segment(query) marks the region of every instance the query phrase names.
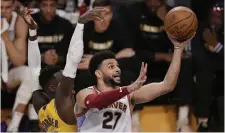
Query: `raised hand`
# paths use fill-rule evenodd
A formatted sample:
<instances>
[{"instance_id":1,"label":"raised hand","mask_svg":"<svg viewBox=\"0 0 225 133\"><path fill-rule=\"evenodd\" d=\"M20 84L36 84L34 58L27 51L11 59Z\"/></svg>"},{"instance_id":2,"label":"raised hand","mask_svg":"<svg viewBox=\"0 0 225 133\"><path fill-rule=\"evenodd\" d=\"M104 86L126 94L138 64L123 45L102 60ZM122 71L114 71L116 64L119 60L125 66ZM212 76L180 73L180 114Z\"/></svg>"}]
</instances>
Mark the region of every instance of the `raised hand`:
<instances>
[{"instance_id":1,"label":"raised hand","mask_svg":"<svg viewBox=\"0 0 225 133\"><path fill-rule=\"evenodd\" d=\"M185 41L181 42L179 42L168 35L169 40L170 39L174 46L174 48L180 48L184 49L187 44L192 40L196 33L195 33L191 36L193 37L191 37Z\"/></svg>"},{"instance_id":2,"label":"raised hand","mask_svg":"<svg viewBox=\"0 0 225 133\"><path fill-rule=\"evenodd\" d=\"M146 63L145 65L142 61L142 64L139 76L135 82L128 86L127 87L128 91L131 92L132 92L139 89L140 87L141 89L141 87L145 82L147 78L146 74L147 72L147 67L148 67Z\"/></svg>"},{"instance_id":3,"label":"raised hand","mask_svg":"<svg viewBox=\"0 0 225 133\"><path fill-rule=\"evenodd\" d=\"M203 38L205 41L205 46L209 51L214 52L215 52L215 48L218 43L217 37L215 33L211 32L209 29L205 29L203 33Z\"/></svg>"},{"instance_id":4,"label":"raised hand","mask_svg":"<svg viewBox=\"0 0 225 133\"><path fill-rule=\"evenodd\" d=\"M38 25L37 24L33 19L31 15L31 13L34 11L32 9L28 9L27 6L21 13L21 14L25 21L28 25L30 29L34 29L33 30L38 28Z\"/></svg>"},{"instance_id":5,"label":"raised hand","mask_svg":"<svg viewBox=\"0 0 225 133\"><path fill-rule=\"evenodd\" d=\"M99 7L95 7L97 8L93 8L93 9L88 11L81 16L80 17L78 21L78 23L82 23L83 24L93 20L102 21L106 20L105 19L104 15L105 13L105 12L109 11L105 8Z\"/></svg>"}]
</instances>

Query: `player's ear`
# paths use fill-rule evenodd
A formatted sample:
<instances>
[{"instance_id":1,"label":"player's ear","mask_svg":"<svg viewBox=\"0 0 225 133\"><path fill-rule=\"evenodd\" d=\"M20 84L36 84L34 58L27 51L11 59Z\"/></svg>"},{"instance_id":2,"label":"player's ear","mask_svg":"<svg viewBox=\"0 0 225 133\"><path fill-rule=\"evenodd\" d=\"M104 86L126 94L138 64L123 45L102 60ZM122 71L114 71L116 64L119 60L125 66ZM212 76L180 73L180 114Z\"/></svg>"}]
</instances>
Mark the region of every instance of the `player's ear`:
<instances>
[{"instance_id":1,"label":"player's ear","mask_svg":"<svg viewBox=\"0 0 225 133\"><path fill-rule=\"evenodd\" d=\"M97 78L101 78L102 76L101 72L98 70L97 71L96 69L95 74Z\"/></svg>"}]
</instances>

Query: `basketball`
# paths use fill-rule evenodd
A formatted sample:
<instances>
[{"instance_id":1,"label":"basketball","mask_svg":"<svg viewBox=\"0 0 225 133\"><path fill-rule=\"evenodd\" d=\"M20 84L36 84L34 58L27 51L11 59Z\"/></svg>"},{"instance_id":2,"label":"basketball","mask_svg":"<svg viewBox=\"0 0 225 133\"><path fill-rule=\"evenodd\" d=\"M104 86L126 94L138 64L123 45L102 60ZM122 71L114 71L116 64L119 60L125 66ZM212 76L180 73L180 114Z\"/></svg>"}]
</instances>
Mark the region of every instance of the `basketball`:
<instances>
[{"instance_id":1,"label":"basketball","mask_svg":"<svg viewBox=\"0 0 225 133\"><path fill-rule=\"evenodd\" d=\"M190 9L186 7L178 6L180 7L176 7L170 10L165 17L164 24L165 30L169 36L180 42L184 41L188 39L195 33L197 29L198 21L195 13Z\"/></svg>"}]
</instances>

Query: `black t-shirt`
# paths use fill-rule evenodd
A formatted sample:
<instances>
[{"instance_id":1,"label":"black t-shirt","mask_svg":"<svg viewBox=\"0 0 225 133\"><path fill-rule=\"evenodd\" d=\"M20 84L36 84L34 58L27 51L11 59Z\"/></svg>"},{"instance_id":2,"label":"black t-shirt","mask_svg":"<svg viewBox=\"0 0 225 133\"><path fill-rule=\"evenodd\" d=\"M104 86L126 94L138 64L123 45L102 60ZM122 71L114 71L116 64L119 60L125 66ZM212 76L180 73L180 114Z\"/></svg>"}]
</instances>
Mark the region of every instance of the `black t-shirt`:
<instances>
[{"instance_id":1,"label":"black t-shirt","mask_svg":"<svg viewBox=\"0 0 225 133\"><path fill-rule=\"evenodd\" d=\"M172 44L168 38L165 31L163 26L164 22L155 14L157 13L151 13L144 2L142 3L130 5L125 7L125 9L122 9L124 14L123 15L124 22L132 34L133 38L135 42L135 47L136 55L140 57L143 60L147 61L154 60L154 53L157 52L162 52L166 53L172 50ZM170 10L170 7L166 6L167 10Z\"/></svg>"},{"instance_id":2,"label":"black t-shirt","mask_svg":"<svg viewBox=\"0 0 225 133\"><path fill-rule=\"evenodd\" d=\"M41 54L50 49L56 49L57 53L58 54L65 57L66 56L69 45L74 29L73 25L67 20L56 15L52 22L48 24L43 23L41 20L41 13L39 12L35 14L34 13L33 17L36 22L37 22L38 26L38 31L37 29L38 37L38 41Z\"/></svg>"},{"instance_id":3,"label":"black t-shirt","mask_svg":"<svg viewBox=\"0 0 225 133\"><path fill-rule=\"evenodd\" d=\"M84 53L87 54L94 54L97 52L107 50L111 51L115 53L116 53L125 48L132 48L132 42L130 39L128 34L117 21L112 20L108 28L105 32L101 33L99 33L95 32L94 28L94 24L93 22L89 22L85 24L84 29L84 33L83 37L84 43Z\"/></svg>"},{"instance_id":4,"label":"black t-shirt","mask_svg":"<svg viewBox=\"0 0 225 133\"><path fill-rule=\"evenodd\" d=\"M170 47L170 42L167 37L163 27L164 23L155 13L150 13L145 4L141 4L143 5L140 5L141 9L140 14L140 18L138 24L139 27L138 38L139 45L137 46L142 49L148 49L149 51L156 52L168 52L168 50Z\"/></svg>"}]
</instances>

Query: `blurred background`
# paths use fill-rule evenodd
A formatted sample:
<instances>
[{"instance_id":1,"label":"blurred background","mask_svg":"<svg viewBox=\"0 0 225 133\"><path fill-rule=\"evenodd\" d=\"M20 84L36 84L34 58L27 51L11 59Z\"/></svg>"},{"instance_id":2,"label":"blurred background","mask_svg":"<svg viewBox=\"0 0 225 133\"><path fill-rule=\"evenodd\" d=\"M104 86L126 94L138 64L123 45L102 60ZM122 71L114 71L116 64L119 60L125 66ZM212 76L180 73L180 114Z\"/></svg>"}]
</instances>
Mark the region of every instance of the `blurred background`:
<instances>
[{"instance_id":1,"label":"blurred background","mask_svg":"<svg viewBox=\"0 0 225 133\"><path fill-rule=\"evenodd\" d=\"M185 131L213 132L215 131L224 132L224 29L224 0L1 0L1 18L5 17L9 24L9 37L14 43L13 47L6 46L8 57L7 65L8 73L8 85L5 84L4 75L1 69L2 86L1 84L1 131L4 132L13 124L11 119L17 119L14 115L15 111L22 114L16 128L21 132L30 132L39 131L39 125L37 117L35 113L32 109L32 105L30 101L32 91L28 90L18 91L22 88L33 88L21 77L29 77L26 70L19 69L27 67L27 29L20 25L18 26L20 11L27 7L33 9L33 18L38 24L38 38L39 46L42 57L42 67L49 65L57 65L63 68L65 64L66 55L70 40L79 17L93 6L105 7L109 9L109 13L105 14L106 20L104 23L95 21L85 24L83 37L84 45L84 61L80 63L78 72L75 81L75 92L80 90L93 84L87 69L91 56L100 51L109 50L115 53L121 68L123 70L122 79L122 84L127 85L134 81L139 73L141 61L148 63L148 78L146 83L157 82L163 80L172 59L173 51L173 46L169 40L164 30L164 19L167 12L174 7L179 6L185 6L190 8L196 13L198 20L198 27L196 35L193 39L186 47L183 56L181 69L178 82L174 91L168 94L162 96L148 103L136 106L132 116L133 126L133 131L138 132L156 132L161 131L168 132ZM26 101L20 100L20 97L28 97ZM1 67L3 70L5 62L1 61ZM24 55L24 59L20 58L20 54Z\"/></svg>"}]
</instances>

